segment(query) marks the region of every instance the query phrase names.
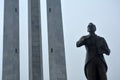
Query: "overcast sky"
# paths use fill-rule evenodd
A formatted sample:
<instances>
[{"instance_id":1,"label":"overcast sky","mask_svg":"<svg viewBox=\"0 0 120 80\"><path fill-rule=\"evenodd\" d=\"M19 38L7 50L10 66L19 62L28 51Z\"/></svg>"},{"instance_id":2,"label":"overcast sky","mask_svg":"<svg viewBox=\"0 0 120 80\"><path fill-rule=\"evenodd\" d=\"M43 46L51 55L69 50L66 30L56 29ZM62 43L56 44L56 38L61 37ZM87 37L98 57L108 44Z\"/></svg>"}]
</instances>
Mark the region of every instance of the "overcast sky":
<instances>
[{"instance_id":1,"label":"overcast sky","mask_svg":"<svg viewBox=\"0 0 120 80\"><path fill-rule=\"evenodd\" d=\"M78 48L76 48L76 42L81 36L89 34L87 32L87 26L89 22L93 22L96 25L97 29L96 33L101 36L105 38L111 50L111 55L109 56L105 56L106 61L108 65L108 70L107 74L108 76L108 80L119 80L120 78L120 70L119 72L120 64L119 60L120 56L120 35L119 37L120 31L120 0L62 0L62 8L63 24L64 32L65 46L66 60L67 68L67 72L68 80L86 80L84 73L84 68L85 58L86 52L84 47ZM20 76L21 80L28 80L28 41L28 28L27 30L28 25L27 23L28 19L27 14L27 9L28 3L27 5L27 0L20 0L20 67L21 71ZM47 25L46 6L46 0L41 0L41 4L42 28L42 40L43 52L44 80L49 80L49 76L48 59L48 53L47 34ZM3 37L3 3L4 0L0 0L0 46L0 80L2 80L2 55Z\"/></svg>"}]
</instances>

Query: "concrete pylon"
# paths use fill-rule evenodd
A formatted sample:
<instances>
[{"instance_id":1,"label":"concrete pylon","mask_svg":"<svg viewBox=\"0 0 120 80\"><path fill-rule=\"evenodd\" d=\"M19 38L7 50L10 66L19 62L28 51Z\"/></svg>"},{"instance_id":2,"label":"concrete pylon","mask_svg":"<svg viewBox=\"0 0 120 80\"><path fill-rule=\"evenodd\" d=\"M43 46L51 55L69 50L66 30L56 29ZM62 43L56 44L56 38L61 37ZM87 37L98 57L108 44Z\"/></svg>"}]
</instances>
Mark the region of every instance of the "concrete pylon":
<instances>
[{"instance_id":1,"label":"concrete pylon","mask_svg":"<svg viewBox=\"0 0 120 80\"><path fill-rule=\"evenodd\" d=\"M66 66L65 55L64 41L63 30L62 18L61 5L61 0L47 0L47 15L48 31L48 40L49 56L49 64L50 76L50 80L67 80Z\"/></svg>"},{"instance_id":2,"label":"concrete pylon","mask_svg":"<svg viewBox=\"0 0 120 80\"><path fill-rule=\"evenodd\" d=\"M29 80L43 80L43 70L42 55L42 44L41 29L41 24L40 9L40 0L28 0L28 26L29 32L28 30L29 38Z\"/></svg>"},{"instance_id":3,"label":"concrete pylon","mask_svg":"<svg viewBox=\"0 0 120 80\"><path fill-rule=\"evenodd\" d=\"M20 80L20 76L19 63L19 0L4 0L4 26L3 41L3 63L2 76L2 80Z\"/></svg>"}]
</instances>

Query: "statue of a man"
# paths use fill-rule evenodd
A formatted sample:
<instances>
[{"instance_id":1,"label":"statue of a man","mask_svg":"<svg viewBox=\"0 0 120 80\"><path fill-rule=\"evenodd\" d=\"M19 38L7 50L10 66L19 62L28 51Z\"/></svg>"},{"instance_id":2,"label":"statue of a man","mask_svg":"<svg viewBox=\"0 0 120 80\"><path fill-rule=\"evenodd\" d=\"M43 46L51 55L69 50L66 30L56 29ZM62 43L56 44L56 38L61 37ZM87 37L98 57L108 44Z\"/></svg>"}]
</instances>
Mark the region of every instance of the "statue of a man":
<instances>
[{"instance_id":1,"label":"statue of a man","mask_svg":"<svg viewBox=\"0 0 120 80\"><path fill-rule=\"evenodd\" d=\"M77 41L76 45L77 47L81 47L81 46L85 45L87 51L85 65L84 69L85 71L86 78L89 80L107 80L106 71L107 73L107 65L104 58L103 54L109 55L110 53L110 49L108 47L106 42L104 38L99 36L95 34L96 28L96 27L93 23L89 23L88 28L89 35L83 36L81 37L79 41Z\"/></svg>"}]
</instances>

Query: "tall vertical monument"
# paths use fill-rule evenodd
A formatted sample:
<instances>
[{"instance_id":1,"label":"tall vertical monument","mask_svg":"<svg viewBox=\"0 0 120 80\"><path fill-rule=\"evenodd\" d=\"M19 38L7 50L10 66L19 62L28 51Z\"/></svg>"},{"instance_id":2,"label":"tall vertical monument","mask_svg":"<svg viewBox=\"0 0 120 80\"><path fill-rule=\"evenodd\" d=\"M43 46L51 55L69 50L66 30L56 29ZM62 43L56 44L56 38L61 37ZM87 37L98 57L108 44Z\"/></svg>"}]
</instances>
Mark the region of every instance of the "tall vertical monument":
<instances>
[{"instance_id":1,"label":"tall vertical monument","mask_svg":"<svg viewBox=\"0 0 120 80\"><path fill-rule=\"evenodd\" d=\"M29 80L43 80L43 70L42 55L42 41L41 37L42 39L41 34L41 24L40 9L40 0L28 0L28 26L29 32L28 30L29 34L28 32L29 36Z\"/></svg>"},{"instance_id":2,"label":"tall vertical monument","mask_svg":"<svg viewBox=\"0 0 120 80\"><path fill-rule=\"evenodd\" d=\"M63 30L62 18L61 5L61 0L47 0L47 11L48 27L48 39L49 55L49 64L50 76L50 80L67 80L66 70L65 55L64 43Z\"/></svg>"},{"instance_id":3,"label":"tall vertical monument","mask_svg":"<svg viewBox=\"0 0 120 80\"><path fill-rule=\"evenodd\" d=\"M4 36L3 41L3 63L2 80L20 80L19 62L19 0L4 0L4 29L3 38Z\"/></svg>"}]
</instances>

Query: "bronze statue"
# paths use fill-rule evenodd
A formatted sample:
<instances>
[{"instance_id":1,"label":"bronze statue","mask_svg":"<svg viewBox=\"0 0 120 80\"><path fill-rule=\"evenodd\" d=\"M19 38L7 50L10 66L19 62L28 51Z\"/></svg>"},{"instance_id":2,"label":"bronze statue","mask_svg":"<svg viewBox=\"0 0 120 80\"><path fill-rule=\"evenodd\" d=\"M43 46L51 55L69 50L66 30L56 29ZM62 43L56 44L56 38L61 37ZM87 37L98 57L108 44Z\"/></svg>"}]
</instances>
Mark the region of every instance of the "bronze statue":
<instances>
[{"instance_id":1,"label":"bronze statue","mask_svg":"<svg viewBox=\"0 0 120 80\"><path fill-rule=\"evenodd\" d=\"M106 71L107 73L107 65L104 58L103 54L109 55L110 53L110 49L108 47L106 42L104 38L99 36L95 34L96 28L96 27L93 23L89 23L88 28L89 35L83 36L81 37L79 41L77 41L76 46L78 47L82 47L80 46L85 45L87 51L85 65L84 69L86 77L88 80L107 80Z\"/></svg>"}]
</instances>

